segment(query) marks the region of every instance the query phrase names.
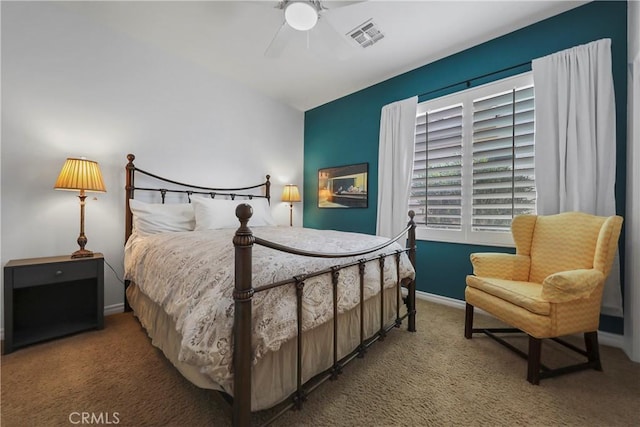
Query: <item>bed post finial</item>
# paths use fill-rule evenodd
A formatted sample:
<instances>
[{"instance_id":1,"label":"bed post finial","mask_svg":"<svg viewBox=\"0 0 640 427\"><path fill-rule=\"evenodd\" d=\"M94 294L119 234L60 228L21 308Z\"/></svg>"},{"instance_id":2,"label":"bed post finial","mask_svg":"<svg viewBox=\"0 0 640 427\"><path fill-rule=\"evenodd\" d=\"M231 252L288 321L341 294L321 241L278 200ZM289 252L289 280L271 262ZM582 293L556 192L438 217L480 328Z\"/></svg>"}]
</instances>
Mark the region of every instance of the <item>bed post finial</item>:
<instances>
[{"instance_id":1,"label":"bed post finial","mask_svg":"<svg viewBox=\"0 0 640 427\"><path fill-rule=\"evenodd\" d=\"M240 222L240 227L238 231L249 231L249 234L253 235L252 234L246 225L253 214L253 210L251 206L245 203L240 203L236 208L235 213ZM236 237L239 235L237 231ZM235 237L234 240L235 243Z\"/></svg>"},{"instance_id":2,"label":"bed post finial","mask_svg":"<svg viewBox=\"0 0 640 427\"><path fill-rule=\"evenodd\" d=\"M247 224L253 213L251 206L247 204L239 204L235 212L240 222L240 226L236 231L233 241L235 249L235 285L233 293L235 307L233 335L234 342L233 349L234 389L233 420L233 426L247 426L251 424L251 392L252 340L252 299L254 291L252 287L252 246L256 240Z\"/></svg>"}]
</instances>

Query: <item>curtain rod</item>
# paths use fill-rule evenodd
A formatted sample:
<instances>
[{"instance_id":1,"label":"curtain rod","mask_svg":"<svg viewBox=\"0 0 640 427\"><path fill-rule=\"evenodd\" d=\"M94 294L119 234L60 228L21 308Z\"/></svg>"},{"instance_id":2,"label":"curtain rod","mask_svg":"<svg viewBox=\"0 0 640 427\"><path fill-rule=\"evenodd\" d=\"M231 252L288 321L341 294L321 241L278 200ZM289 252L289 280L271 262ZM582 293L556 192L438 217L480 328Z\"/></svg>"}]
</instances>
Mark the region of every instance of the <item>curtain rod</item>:
<instances>
[{"instance_id":1,"label":"curtain rod","mask_svg":"<svg viewBox=\"0 0 640 427\"><path fill-rule=\"evenodd\" d=\"M455 83L436 89L423 93L418 95L419 98L438 92L458 86L464 83L468 89L471 85L471 82L475 80L481 79L487 77L507 71L509 71L527 65L531 65L531 61L529 61L502 69L471 78L460 82Z\"/></svg>"}]
</instances>

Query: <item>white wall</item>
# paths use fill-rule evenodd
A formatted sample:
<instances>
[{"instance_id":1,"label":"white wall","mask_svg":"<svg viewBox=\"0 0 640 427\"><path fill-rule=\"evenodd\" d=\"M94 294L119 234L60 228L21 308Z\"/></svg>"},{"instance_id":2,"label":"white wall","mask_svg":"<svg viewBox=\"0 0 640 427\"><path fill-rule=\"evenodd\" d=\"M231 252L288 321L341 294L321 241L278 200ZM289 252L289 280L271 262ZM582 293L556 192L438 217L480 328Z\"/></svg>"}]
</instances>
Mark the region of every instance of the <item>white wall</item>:
<instances>
[{"instance_id":1,"label":"white wall","mask_svg":"<svg viewBox=\"0 0 640 427\"><path fill-rule=\"evenodd\" d=\"M628 113L627 185L626 205L627 211L625 221L626 237L625 244L626 267L625 276L625 314L624 319L625 351L632 360L640 363L640 262L640 209L640 85L640 2L631 0L628 4L628 64L629 70Z\"/></svg>"},{"instance_id":2,"label":"white wall","mask_svg":"<svg viewBox=\"0 0 640 427\"><path fill-rule=\"evenodd\" d=\"M78 248L76 242L79 231L79 204L75 192L53 191L53 185L66 157L83 156L99 162L107 189L106 194L90 193L86 210L87 249L103 253L121 278L123 273L124 217L124 170L127 152L136 154L136 166L183 181L205 185L254 184L262 181L268 172L272 175L273 213L280 224L288 224L288 206L278 199L286 182L302 185L303 151L303 113L275 101L236 83L213 75L198 66L77 15L72 10L54 2L1 2L2 35L1 257L2 265L11 259L69 254ZM109 268L105 265L105 305L113 309L123 302L123 288ZM301 225L302 205L296 204L294 214L296 224Z\"/></svg>"}]
</instances>

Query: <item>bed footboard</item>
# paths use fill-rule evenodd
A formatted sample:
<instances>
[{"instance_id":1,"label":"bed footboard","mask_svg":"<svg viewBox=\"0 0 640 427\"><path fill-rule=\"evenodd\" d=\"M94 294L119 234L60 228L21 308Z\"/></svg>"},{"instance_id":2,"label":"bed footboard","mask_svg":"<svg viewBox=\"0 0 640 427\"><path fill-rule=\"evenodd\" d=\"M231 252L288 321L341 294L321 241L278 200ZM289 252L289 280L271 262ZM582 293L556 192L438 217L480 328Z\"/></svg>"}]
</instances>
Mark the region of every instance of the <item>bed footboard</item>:
<instances>
[{"instance_id":1,"label":"bed footboard","mask_svg":"<svg viewBox=\"0 0 640 427\"><path fill-rule=\"evenodd\" d=\"M404 318L408 318L408 331L416 332L415 279L401 279L399 265L402 252L407 252L410 261L415 270L415 254L416 248L414 212L409 210L409 221L406 229L395 238L379 246L355 253L339 254L314 253L287 247L255 237L247 224L252 214L251 206L241 203L236 209L236 215L241 223L233 239L235 250L235 285L233 293L235 308L233 339L234 392L232 414L233 426L250 426L252 421L251 407L252 343L252 299L255 293L264 291L279 286L294 285L296 289L297 303L298 338L297 365L297 390L290 398L290 403L267 422L269 423L291 408L300 409L309 392L328 379L336 379L344 366L356 357L362 357L368 347L378 340L382 340L390 329L400 326ZM380 262L380 279L381 283L380 302L380 329L372 337L366 338L363 331L363 315L361 310L360 321L360 345L352 352L338 360L337 350L337 299L338 279L341 269L349 267L358 266L361 290L360 311L363 306L363 293L365 264L369 262ZM331 274L333 286L333 366L327 371L318 375L307 383L314 382L311 386L306 388L302 381L301 339L302 299L306 279L321 274ZM363 258L316 272L256 288L252 284L252 246L256 244L298 255L331 258L341 258L367 255L379 250L398 240L408 232L406 249L392 253ZM396 262L397 279L396 306L396 320L392 325L384 326L384 265L389 258ZM405 300L407 311L405 315L400 315L400 286L408 290Z\"/></svg>"}]
</instances>

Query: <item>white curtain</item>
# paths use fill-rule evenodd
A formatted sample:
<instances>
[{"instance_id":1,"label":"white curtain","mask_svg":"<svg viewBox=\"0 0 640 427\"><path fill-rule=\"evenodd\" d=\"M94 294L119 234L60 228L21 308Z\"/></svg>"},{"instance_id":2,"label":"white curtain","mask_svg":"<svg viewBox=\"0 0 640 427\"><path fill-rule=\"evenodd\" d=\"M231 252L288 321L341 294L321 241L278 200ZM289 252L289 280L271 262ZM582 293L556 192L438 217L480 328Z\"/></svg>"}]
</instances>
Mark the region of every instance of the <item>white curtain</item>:
<instances>
[{"instance_id":1,"label":"white curtain","mask_svg":"<svg viewBox=\"0 0 640 427\"><path fill-rule=\"evenodd\" d=\"M535 159L537 202L538 214L552 214L567 211L579 211L604 216L615 215L616 135L614 93L611 60L610 39L604 39L579 46L536 59L532 63L535 92ZM622 316L622 303L618 254L616 256L611 273L605 285L602 304L602 313L617 316Z\"/></svg>"},{"instance_id":2,"label":"white curtain","mask_svg":"<svg viewBox=\"0 0 640 427\"><path fill-rule=\"evenodd\" d=\"M394 237L404 229L408 221L408 202L414 157L415 127L418 96L389 104L383 107L381 113L379 147L378 180L377 226L376 231L377 235L390 238Z\"/></svg>"}]
</instances>

